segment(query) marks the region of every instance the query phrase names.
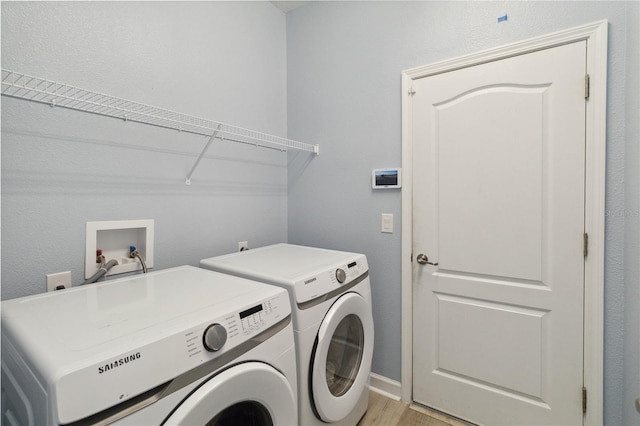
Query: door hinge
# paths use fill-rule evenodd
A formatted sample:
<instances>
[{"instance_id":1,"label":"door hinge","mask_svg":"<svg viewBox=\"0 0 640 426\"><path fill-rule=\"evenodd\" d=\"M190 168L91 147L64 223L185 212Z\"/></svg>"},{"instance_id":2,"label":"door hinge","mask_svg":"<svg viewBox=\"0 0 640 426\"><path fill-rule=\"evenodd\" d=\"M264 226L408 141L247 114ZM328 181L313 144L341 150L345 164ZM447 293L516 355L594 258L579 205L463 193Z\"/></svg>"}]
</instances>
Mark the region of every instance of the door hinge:
<instances>
[{"instance_id":1,"label":"door hinge","mask_svg":"<svg viewBox=\"0 0 640 426\"><path fill-rule=\"evenodd\" d=\"M586 74L585 77L585 99L589 99L590 91L590 78L589 74Z\"/></svg>"},{"instance_id":2,"label":"door hinge","mask_svg":"<svg viewBox=\"0 0 640 426\"><path fill-rule=\"evenodd\" d=\"M584 387L582 389L582 406L583 414L586 414L587 410L587 389L588 388Z\"/></svg>"},{"instance_id":3,"label":"door hinge","mask_svg":"<svg viewBox=\"0 0 640 426\"><path fill-rule=\"evenodd\" d=\"M408 93L409 96L413 96L417 93L416 92L413 87L410 87Z\"/></svg>"},{"instance_id":4,"label":"door hinge","mask_svg":"<svg viewBox=\"0 0 640 426\"><path fill-rule=\"evenodd\" d=\"M588 243L589 238L588 233L584 233L583 236L583 256L586 257L588 256L588 247L589 241Z\"/></svg>"}]
</instances>

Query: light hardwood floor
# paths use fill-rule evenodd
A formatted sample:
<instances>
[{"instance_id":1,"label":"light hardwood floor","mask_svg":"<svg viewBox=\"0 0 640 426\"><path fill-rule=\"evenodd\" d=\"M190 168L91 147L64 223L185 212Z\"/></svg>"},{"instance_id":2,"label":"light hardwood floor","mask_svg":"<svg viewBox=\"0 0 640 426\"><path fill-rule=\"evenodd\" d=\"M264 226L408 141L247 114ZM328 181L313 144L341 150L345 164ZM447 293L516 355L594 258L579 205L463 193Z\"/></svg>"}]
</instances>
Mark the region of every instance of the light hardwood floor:
<instances>
[{"instance_id":1,"label":"light hardwood floor","mask_svg":"<svg viewBox=\"0 0 640 426\"><path fill-rule=\"evenodd\" d=\"M470 424L454 418L449 417L440 413L427 408L394 400L375 392L370 392L368 411L358 424L358 426L458 426L470 426Z\"/></svg>"}]
</instances>

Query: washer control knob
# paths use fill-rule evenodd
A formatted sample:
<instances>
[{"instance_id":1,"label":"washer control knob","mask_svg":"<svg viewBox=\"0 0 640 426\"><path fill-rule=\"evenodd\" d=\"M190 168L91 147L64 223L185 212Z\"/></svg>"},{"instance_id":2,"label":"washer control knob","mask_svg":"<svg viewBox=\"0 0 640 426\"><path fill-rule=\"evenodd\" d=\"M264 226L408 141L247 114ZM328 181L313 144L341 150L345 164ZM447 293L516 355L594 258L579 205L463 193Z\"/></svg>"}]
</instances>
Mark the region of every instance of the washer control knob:
<instances>
[{"instance_id":1,"label":"washer control knob","mask_svg":"<svg viewBox=\"0 0 640 426\"><path fill-rule=\"evenodd\" d=\"M205 330L203 336L203 345L208 351L215 352L221 349L226 342L227 338L227 333L225 327L217 323L215 323L208 326Z\"/></svg>"},{"instance_id":2,"label":"washer control knob","mask_svg":"<svg viewBox=\"0 0 640 426\"><path fill-rule=\"evenodd\" d=\"M344 283L346 279L346 273L343 269L339 268L335 271L336 278L340 284Z\"/></svg>"}]
</instances>

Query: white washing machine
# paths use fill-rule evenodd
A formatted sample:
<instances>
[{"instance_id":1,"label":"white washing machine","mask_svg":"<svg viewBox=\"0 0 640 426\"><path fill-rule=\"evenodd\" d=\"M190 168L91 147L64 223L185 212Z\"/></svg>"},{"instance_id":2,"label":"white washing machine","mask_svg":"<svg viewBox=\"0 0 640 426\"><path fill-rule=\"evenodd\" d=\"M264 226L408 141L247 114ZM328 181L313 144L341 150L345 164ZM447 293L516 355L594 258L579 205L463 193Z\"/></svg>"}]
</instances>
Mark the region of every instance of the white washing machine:
<instances>
[{"instance_id":1,"label":"white washing machine","mask_svg":"<svg viewBox=\"0 0 640 426\"><path fill-rule=\"evenodd\" d=\"M374 336L368 267L366 255L285 244L279 244L202 260L201 267L253 279L288 289L292 307L298 366L298 378L299 422L304 426L325 424L356 425L367 410L369 391L369 379L372 357Z\"/></svg>"},{"instance_id":2,"label":"white washing machine","mask_svg":"<svg viewBox=\"0 0 640 426\"><path fill-rule=\"evenodd\" d=\"M295 352L289 300L286 291L260 283L193 267L185 266L122 279L2 302L2 425L76 425L99 424L135 425L222 425L226 424L297 425Z\"/></svg>"}]
</instances>

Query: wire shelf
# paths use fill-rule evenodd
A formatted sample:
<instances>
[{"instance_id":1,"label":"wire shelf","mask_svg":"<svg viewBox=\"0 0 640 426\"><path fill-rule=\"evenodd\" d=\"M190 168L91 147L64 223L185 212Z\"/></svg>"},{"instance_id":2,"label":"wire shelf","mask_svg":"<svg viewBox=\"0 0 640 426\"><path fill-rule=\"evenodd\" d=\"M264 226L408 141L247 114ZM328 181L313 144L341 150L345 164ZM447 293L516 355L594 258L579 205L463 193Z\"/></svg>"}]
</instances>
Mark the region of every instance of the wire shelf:
<instances>
[{"instance_id":1,"label":"wire shelf","mask_svg":"<svg viewBox=\"0 0 640 426\"><path fill-rule=\"evenodd\" d=\"M263 133L202 118L192 116L69 85L8 70L2 69L1 95L46 104L55 107L59 107L101 115L200 135L211 136L210 140L198 159L187 179L188 184L195 168L214 138L284 151L292 149L319 154L319 146Z\"/></svg>"}]
</instances>

